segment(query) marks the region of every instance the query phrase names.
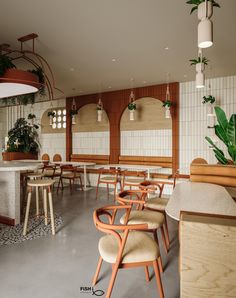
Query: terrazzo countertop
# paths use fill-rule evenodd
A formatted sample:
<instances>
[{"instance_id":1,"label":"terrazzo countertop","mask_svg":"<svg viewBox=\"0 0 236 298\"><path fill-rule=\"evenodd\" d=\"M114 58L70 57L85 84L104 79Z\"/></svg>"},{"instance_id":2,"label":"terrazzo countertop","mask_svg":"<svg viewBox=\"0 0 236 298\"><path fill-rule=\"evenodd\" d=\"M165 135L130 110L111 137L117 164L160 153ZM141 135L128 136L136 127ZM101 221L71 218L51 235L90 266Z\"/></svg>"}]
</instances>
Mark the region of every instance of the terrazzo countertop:
<instances>
[{"instance_id":1,"label":"terrazzo countertop","mask_svg":"<svg viewBox=\"0 0 236 298\"><path fill-rule=\"evenodd\" d=\"M36 170L40 165L40 164L29 162L29 163L17 161L1 161L0 164L0 172L11 172L19 171Z\"/></svg>"}]
</instances>

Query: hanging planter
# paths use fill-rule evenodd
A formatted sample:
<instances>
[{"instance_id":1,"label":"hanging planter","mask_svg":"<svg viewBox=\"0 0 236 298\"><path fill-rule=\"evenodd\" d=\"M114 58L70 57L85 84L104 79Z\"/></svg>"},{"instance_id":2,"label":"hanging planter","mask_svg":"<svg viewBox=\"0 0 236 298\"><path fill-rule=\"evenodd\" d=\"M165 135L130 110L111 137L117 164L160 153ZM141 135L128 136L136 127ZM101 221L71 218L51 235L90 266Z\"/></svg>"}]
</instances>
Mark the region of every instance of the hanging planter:
<instances>
[{"instance_id":1,"label":"hanging planter","mask_svg":"<svg viewBox=\"0 0 236 298\"><path fill-rule=\"evenodd\" d=\"M49 125L52 126L53 124L53 119L56 115L56 113L52 111L49 111L48 113L49 121Z\"/></svg>"},{"instance_id":2,"label":"hanging planter","mask_svg":"<svg viewBox=\"0 0 236 298\"><path fill-rule=\"evenodd\" d=\"M36 118L36 115L31 113L27 115L29 116L27 117L29 121L30 119L33 126L34 123Z\"/></svg>"},{"instance_id":3,"label":"hanging planter","mask_svg":"<svg viewBox=\"0 0 236 298\"><path fill-rule=\"evenodd\" d=\"M206 5L205 1L203 2L202 3L198 5L197 12L198 18L200 21L206 18L210 19L212 17L213 13L213 5L212 1L207 1L207 8L206 10ZM215 4L217 4L216 2ZM219 8L219 5L218 6Z\"/></svg>"},{"instance_id":4,"label":"hanging planter","mask_svg":"<svg viewBox=\"0 0 236 298\"><path fill-rule=\"evenodd\" d=\"M135 120L135 116L136 104L133 102L131 102L128 104L129 116L130 121L134 121Z\"/></svg>"},{"instance_id":5,"label":"hanging planter","mask_svg":"<svg viewBox=\"0 0 236 298\"><path fill-rule=\"evenodd\" d=\"M96 111L97 109L97 121L100 122L102 121L102 115L103 105L101 99L102 98L99 98L99 102L98 100Z\"/></svg>"},{"instance_id":6,"label":"hanging planter","mask_svg":"<svg viewBox=\"0 0 236 298\"><path fill-rule=\"evenodd\" d=\"M170 109L172 105L172 102L170 100L166 100L163 104L163 106L165 109L165 118L167 119L171 118L171 113Z\"/></svg>"},{"instance_id":7,"label":"hanging planter","mask_svg":"<svg viewBox=\"0 0 236 298\"><path fill-rule=\"evenodd\" d=\"M204 88L205 86L205 77L204 73L205 67L208 63L210 61L205 57L201 57L201 51L197 59L192 59L190 60L191 64L189 65L195 65L196 69L196 88Z\"/></svg>"},{"instance_id":8,"label":"hanging planter","mask_svg":"<svg viewBox=\"0 0 236 298\"><path fill-rule=\"evenodd\" d=\"M78 114L78 110L76 109L72 109L70 112L71 117L71 121L72 125L75 125L76 123L76 115Z\"/></svg>"},{"instance_id":9,"label":"hanging planter","mask_svg":"<svg viewBox=\"0 0 236 298\"><path fill-rule=\"evenodd\" d=\"M190 14L191 14L196 10L198 10L198 17L201 21L203 14L205 17L205 9L204 4L205 6L205 0L190 0L186 2L187 4L194 5L191 10ZM220 5L214 0L207 0L208 4L207 11L208 9L209 19L212 15L213 11L212 7L216 7L220 8Z\"/></svg>"},{"instance_id":10,"label":"hanging planter","mask_svg":"<svg viewBox=\"0 0 236 298\"><path fill-rule=\"evenodd\" d=\"M214 111L215 101L216 101L214 96L210 95L206 96L204 96L203 99L202 103L206 105L207 107L207 127L210 128L214 128L215 124L215 115Z\"/></svg>"}]
</instances>

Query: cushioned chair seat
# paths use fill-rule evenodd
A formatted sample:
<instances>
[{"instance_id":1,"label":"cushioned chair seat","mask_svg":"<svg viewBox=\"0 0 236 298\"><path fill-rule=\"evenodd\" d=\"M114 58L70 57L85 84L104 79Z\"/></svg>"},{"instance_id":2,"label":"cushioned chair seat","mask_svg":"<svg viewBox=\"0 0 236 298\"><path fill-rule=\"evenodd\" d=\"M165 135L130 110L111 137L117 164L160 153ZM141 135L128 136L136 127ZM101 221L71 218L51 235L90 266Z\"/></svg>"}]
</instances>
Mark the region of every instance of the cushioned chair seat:
<instances>
[{"instance_id":1,"label":"cushioned chair seat","mask_svg":"<svg viewBox=\"0 0 236 298\"><path fill-rule=\"evenodd\" d=\"M64 178L70 178L68 179L79 178L80 176L80 174L79 173L73 174L75 173L63 173L61 177Z\"/></svg>"},{"instance_id":2,"label":"cushioned chair seat","mask_svg":"<svg viewBox=\"0 0 236 298\"><path fill-rule=\"evenodd\" d=\"M103 182L107 183L108 182L109 183L114 182L115 184L116 180L114 176L103 176L105 177L101 177L100 182L101 184Z\"/></svg>"},{"instance_id":3,"label":"cushioned chair seat","mask_svg":"<svg viewBox=\"0 0 236 298\"><path fill-rule=\"evenodd\" d=\"M125 182L123 183L128 184L135 184L139 185L140 183L144 181L144 178L128 178L130 179L125 179Z\"/></svg>"},{"instance_id":4,"label":"cushioned chair seat","mask_svg":"<svg viewBox=\"0 0 236 298\"><path fill-rule=\"evenodd\" d=\"M129 219L127 224L141 224L145 223L148 224L148 228L151 229L157 229L162 225L164 221L164 217L162 213L159 213L155 211L143 210L139 211L131 211L130 214ZM120 221L123 225L125 220L125 215L123 215L120 220Z\"/></svg>"},{"instance_id":5,"label":"cushioned chair seat","mask_svg":"<svg viewBox=\"0 0 236 298\"><path fill-rule=\"evenodd\" d=\"M157 198L152 198L146 201L145 205L143 205L147 208L159 210L163 210L164 211L169 200L168 198L163 198L155 197Z\"/></svg>"},{"instance_id":6,"label":"cushioned chair seat","mask_svg":"<svg viewBox=\"0 0 236 298\"><path fill-rule=\"evenodd\" d=\"M122 263L134 263L139 262L152 261L156 260L159 256L159 248L155 241L148 235L145 232L134 231L129 233L124 250ZM117 256L119 248L118 240L112 235L107 235L100 238L98 248L102 259L109 263L115 263Z\"/></svg>"}]
</instances>

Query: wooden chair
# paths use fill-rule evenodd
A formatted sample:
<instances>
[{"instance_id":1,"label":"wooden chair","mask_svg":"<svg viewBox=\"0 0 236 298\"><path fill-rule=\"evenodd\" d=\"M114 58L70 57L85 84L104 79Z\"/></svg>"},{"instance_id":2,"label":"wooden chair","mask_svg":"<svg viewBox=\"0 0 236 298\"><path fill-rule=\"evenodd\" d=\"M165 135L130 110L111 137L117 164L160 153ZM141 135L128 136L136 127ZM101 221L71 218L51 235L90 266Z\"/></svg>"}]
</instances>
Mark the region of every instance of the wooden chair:
<instances>
[{"instance_id":1,"label":"wooden chair","mask_svg":"<svg viewBox=\"0 0 236 298\"><path fill-rule=\"evenodd\" d=\"M142 224L144 223L148 225L147 232L153 233L154 238L159 246L157 234L157 230L160 229L165 251L167 255L168 251L168 244L166 240L164 229L164 225L166 225L166 221L162 212L151 211L149 210L144 210L144 206L146 201L141 197L147 193L146 191L141 191L130 190L126 191L122 191L117 195L116 199L120 204L125 205L130 205L132 209L128 213L128 218L122 216L119 223L126 224ZM132 210L136 208L136 210Z\"/></svg>"},{"instance_id":2,"label":"wooden chair","mask_svg":"<svg viewBox=\"0 0 236 298\"><path fill-rule=\"evenodd\" d=\"M109 200L109 185L113 185L114 187L114 201L115 199L117 187L117 184L120 183L120 189L121 187L121 183L119 175L121 170L113 168L109 169L100 168L99 171L97 184L96 191L96 200L98 196L99 185L102 184L106 184L107 190L107 195Z\"/></svg>"},{"instance_id":3,"label":"wooden chair","mask_svg":"<svg viewBox=\"0 0 236 298\"><path fill-rule=\"evenodd\" d=\"M153 266L157 283L158 293L159 291L159 297L163 298L164 295L158 262L160 255L159 247L156 242L148 235L144 232L148 226L147 224L117 225L114 224L116 215L117 215L118 211L126 211L126 217L131 209L131 206L123 206L108 206L95 210L93 216L94 222L97 229L107 234L100 238L98 247L100 255L95 275L92 283L94 287L97 282L103 260L111 264L112 268L112 273L106 295L106 298L110 298L116 277L119 269L123 268L138 267L144 267L147 281L149 281L149 277L148 266ZM102 221L101 217L106 217L106 222Z\"/></svg>"},{"instance_id":4,"label":"wooden chair","mask_svg":"<svg viewBox=\"0 0 236 298\"><path fill-rule=\"evenodd\" d=\"M60 154L54 154L53 158L53 162L61 162L62 160L62 158Z\"/></svg>"},{"instance_id":5,"label":"wooden chair","mask_svg":"<svg viewBox=\"0 0 236 298\"><path fill-rule=\"evenodd\" d=\"M123 171L121 172L122 178L122 190L124 190L126 186L130 188L131 191L132 187L139 187L139 184L144 181L146 180L147 176L147 172L145 171Z\"/></svg>"},{"instance_id":6,"label":"wooden chair","mask_svg":"<svg viewBox=\"0 0 236 298\"><path fill-rule=\"evenodd\" d=\"M49 162L50 160L50 159L49 155L45 153L45 154L42 155L42 161L45 162Z\"/></svg>"},{"instance_id":7,"label":"wooden chair","mask_svg":"<svg viewBox=\"0 0 236 298\"><path fill-rule=\"evenodd\" d=\"M161 181L147 181L147 180L141 183L140 184L140 188L141 190L145 190L148 192L141 197L146 201L144 205L144 208L150 210L159 212L163 213L164 217L164 224L166 235L166 239L168 247L170 246L169 234L166 214L165 209L169 199L170 198L162 197L162 193L165 185L167 182L162 183ZM148 198L148 193L156 193L157 190L160 194L154 195L154 197ZM168 182L169 185L170 183L175 187L176 182L175 180L172 182Z\"/></svg>"},{"instance_id":8,"label":"wooden chair","mask_svg":"<svg viewBox=\"0 0 236 298\"><path fill-rule=\"evenodd\" d=\"M58 184L57 193L58 191L61 183L61 187L62 191L64 189L63 182L64 179L69 180L70 187L70 191L71 195L73 193L74 183L76 179L79 179L80 183L80 186L83 192L83 188L81 176L79 172L77 172L77 167L73 167L72 165L62 165L61 168L61 172L60 179Z\"/></svg>"}]
</instances>

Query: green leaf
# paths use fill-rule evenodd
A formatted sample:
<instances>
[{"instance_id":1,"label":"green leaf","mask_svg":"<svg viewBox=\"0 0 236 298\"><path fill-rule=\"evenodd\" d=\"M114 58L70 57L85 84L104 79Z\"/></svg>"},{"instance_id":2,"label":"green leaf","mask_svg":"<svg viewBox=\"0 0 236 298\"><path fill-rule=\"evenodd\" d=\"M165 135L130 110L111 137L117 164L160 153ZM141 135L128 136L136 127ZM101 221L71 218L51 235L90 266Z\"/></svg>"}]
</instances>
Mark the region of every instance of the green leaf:
<instances>
[{"instance_id":1,"label":"green leaf","mask_svg":"<svg viewBox=\"0 0 236 298\"><path fill-rule=\"evenodd\" d=\"M217 151L223 155L224 155L223 151L218 148L213 142L211 139L212 138L206 137L204 138L209 142L211 146L215 148Z\"/></svg>"},{"instance_id":2,"label":"green leaf","mask_svg":"<svg viewBox=\"0 0 236 298\"><path fill-rule=\"evenodd\" d=\"M224 130L226 131L227 130L228 122L225 112L219 107L215 107L215 112L217 119L217 120L219 124L223 129Z\"/></svg>"},{"instance_id":3,"label":"green leaf","mask_svg":"<svg viewBox=\"0 0 236 298\"><path fill-rule=\"evenodd\" d=\"M224 153L222 154L218 151L215 149L213 149L213 150L215 154L215 156L220 163L224 164L228 164L228 160L225 158Z\"/></svg>"},{"instance_id":4,"label":"green leaf","mask_svg":"<svg viewBox=\"0 0 236 298\"><path fill-rule=\"evenodd\" d=\"M229 146L228 148L228 152L234 163L235 165L236 163L236 147L234 146Z\"/></svg>"},{"instance_id":5,"label":"green leaf","mask_svg":"<svg viewBox=\"0 0 236 298\"><path fill-rule=\"evenodd\" d=\"M227 133L229 140L230 141L232 145L236 146L236 114L233 114L230 118L227 128Z\"/></svg>"},{"instance_id":6,"label":"green leaf","mask_svg":"<svg viewBox=\"0 0 236 298\"><path fill-rule=\"evenodd\" d=\"M229 139L227 133L227 131L224 131L222 127L219 125L215 125L215 133L221 140L222 141L223 141L226 146L229 144Z\"/></svg>"}]
</instances>

